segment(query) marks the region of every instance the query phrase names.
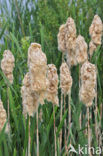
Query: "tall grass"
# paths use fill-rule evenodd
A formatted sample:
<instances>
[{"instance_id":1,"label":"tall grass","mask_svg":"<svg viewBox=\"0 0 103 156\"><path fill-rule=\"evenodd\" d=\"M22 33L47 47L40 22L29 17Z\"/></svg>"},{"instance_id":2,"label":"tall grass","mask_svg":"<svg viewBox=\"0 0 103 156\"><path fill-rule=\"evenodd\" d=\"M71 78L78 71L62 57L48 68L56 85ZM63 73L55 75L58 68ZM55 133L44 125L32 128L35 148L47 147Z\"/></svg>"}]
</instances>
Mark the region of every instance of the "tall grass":
<instances>
[{"instance_id":1,"label":"tall grass","mask_svg":"<svg viewBox=\"0 0 103 156\"><path fill-rule=\"evenodd\" d=\"M29 116L25 122L25 120L22 114L22 102L21 97L20 90L22 83L23 78L28 69L27 66L27 52L30 42L37 42L41 43L43 51L45 52L49 63L54 63L58 69L58 75L59 73L59 68L61 64L62 60L62 54L58 51L57 46L57 36L59 27L62 23L66 21L67 17L70 16L75 20L77 26L77 30L81 35L85 37L86 42L89 43L90 39L88 30L94 15L98 13L103 22L103 14L102 12L103 4L102 0L87 0L84 2L80 0L70 2L69 0L52 0L48 0L44 1L40 0L26 0L24 5L22 5L22 1L18 0L18 1L9 0L11 8L10 11L7 6L7 2L4 0L0 5L1 14L0 17L0 40L2 39L2 43L0 42L0 61L2 58L2 54L5 49L10 49L15 57L14 82L11 86L8 81L9 88L7 94L7 88L5 82L6 78L0 68L0 95L2 100L4 104L4 107L7 111L7 95L8 94L10 106L10 115L11 135L10 137L4 133L4 128L0 134L0 155L6 156L10 155L17 156L25 156L28 145L28 133L29 129L28 125L29 121ZM88 143L88 139L84 132L87 128L85 126L87 121L86 117L82 122L82 128L80 128L79 122L80 112L86 113L86 107L79 100L78 94L79 92L79 66L71 68L71 72L73 79L73 84L70 101L72 118L71 121L71 125L69 131L70 135L67 144L68 148L71 141L76 150L79 144L84 147ZM55 152L54 136L53 121L53 115L52 104L46 101L44 105L39 107L39 112L41 108L43 112L42 121L39 120L38 124L39 134L39 155L46 156L51 155L53 156ZM101 106L103 102L103 43L95 53L91 61L92 63L96 63L98 68L97 82L97 86L98 95L97 100L98 108L97 117L98 125L100 125L102 132L103 126L103 113L101 113ZM65 111L60 122L60 108L55 107L55 123L57 128L56 132L57 144L57 149L58 155L64 155L65 152L64 134L62 139L62 149L60 154L59 149L59 142L58 140L61 129L63 135L64 133L64 123L65 119L68 119L68 110L67 106ZM36 117L31 118L31 125L30 129L31 139L31 146L30 144L31 155L37 155L36 132L34 129L36 130ZM92 130L92 143L95 148L97 146L97 142L95 133L95 129L94 120L90 120L90 127ZM61 90L59 87L58 92L59 100L61 95ZM95 107L93 102L93 106L91 111L94 118L94 113L92 110ZM18 17L18 12L21 19L22 23L20 23L20 19ZM66 99L66 107L68 101ZM18 11L16 7L18 5ZM64 110L64 104L63 107ZM69 127L69 125L66 126Z\"/></svg>"}]
</instances>

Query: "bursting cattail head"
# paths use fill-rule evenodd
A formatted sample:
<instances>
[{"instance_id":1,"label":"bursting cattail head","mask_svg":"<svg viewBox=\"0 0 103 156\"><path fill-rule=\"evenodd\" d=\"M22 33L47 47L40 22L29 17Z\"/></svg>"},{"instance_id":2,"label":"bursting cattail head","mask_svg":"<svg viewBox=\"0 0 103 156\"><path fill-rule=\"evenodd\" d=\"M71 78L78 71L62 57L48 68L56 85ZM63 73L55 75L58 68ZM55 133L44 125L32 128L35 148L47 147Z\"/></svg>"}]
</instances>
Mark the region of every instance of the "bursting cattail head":
<instances>
[{"instance_id":1,"label":"bursting cattail head","mask_svg":"<svg viewBox=\"0 0 103 156\"><path fill-rule=\"evenodd\" d=\"M94 51L95 51L97 47L96 46L93 42L94 41L90 41L89 46L89 54L91 58L92 56Z\"/></svg>"},{"instance_id":2,"label":"bursting cattail head","mask_svg":"<svg viewBox=\"0 0 103 156\"><path fill-rule=\"evenodd\" d=\"M22 102L23 108L23 113L26 118L27 114L30 116L34 116L35 112L37 111L38 105L38 95L36 93L32 93L31 90L30 77L29 73L27 73L24 78L23 83L23 85L21 89Z\"/></svg>"},{"instance_id":3,"label":"bursting cattail head","mask_svg":"<svg viewBox=\"0 0 103 156\"><path fill-rule=\"evenodd\" d=\"M79 35L76 40L76 55L77 61L79 64L83 63L88 59L87 50L87 43L85 41L84 37L83 37L80 35Z\"/></svg>"},{"instance_id":4,"label":"bursting cattail head","mask_svg":"<svg viewBox=\"0 0 103 156\"><path fill-rule=\"evenodd\" d=\"M58 96L58 77L57 70L54 64L49 64L48 67L48 77L47 75L48 79L48 85L46 99L54 104L58 106L59 105Z\"/></svg>"},{"instance_id":5,"label":"bursting cattail head","mask_svg":"<svg viewBox=\"0 0 103 156\"><path fill-rule=\"evenodd\" d=\"M3 106L3 104L0 98L0 132L2 130L7 120L7 117L6 112ZM6 131L9 131L7 129L7 125L6 127Z\"/></svg>"},{"instance_id":6,"label":"bursting cattail head","mask_svg":"<svg viewBox=\"0 0 103 156\"><path fill-rule=\"evenodd\" d=\"M74 20L70 17L67 19L66 26L66 32L65 36L66 44L66 49L69 50L73 49L74 45L74 42L76 38L76 28Z\"/></svg>"},{"instance_id":7,"label":"bursting cattail head","mask_svg":"<svg viewBox=\"0 0 103 156\"><path fill-rule=\"evenodd\" d=\"M13 71L15 59L13 55L10 50L5 50L3 54L3 58L1 62L1 68L7 78L10 82L12 85L13 81Z\"/></svg>"},{"instance_id":8,"label":"bursting cattail head","mask_svg":"<svg viewBox=\"0 0 103 156\"><path fill-rule=\"evenodd\" d=\"M91 25L89 29L89 33L94 44L99 45L101 45L101 38L103 29L103 25L101 20L99 16L97 15L95 15Z\"/></svg>"},{"instance_id":9,"label":"bursting cattail head","mask_svg":"<svg viewBox=\"0 0 103 156\"><path fill-rule=\"evenodd\" d=\"M59 29L59 32L57 36L58 42L58 50L63 51L61 52L66 52L66 43L65 39L66 29L65 30L66 26L65 24L62 24Z\"/></svg>"},{"instance_id":10,"label":"bursting cattail head","mask_svg":"<svg viewBox=\"0 0 103 156\"><path fill-rule=\"evenodd\" d=\"M91 106L93 100L96 94L95 88L96 84L96 66L87 61L87 62L84 63L81 68L81 86L79 94L80 96L80 100L85 104L87 105L85 106Z\"/></svg>"},{"instance_id":11,"label":"bursting cattail head","mask_svg":"<svg viewBox=\"0 0 103 156\"><path fill-rule=\"evenodd\" d=\"M35 93L39 94L40 98L39 97L39 102L42 104L44 104L44 101L47 87L46 83L47 67L47 60L46 55L42 52L41 45L36 43L32 43L29 48L28 51L28 63L30 75L30 77L31 91Z\"/></svg>"},{"instance_id":12,"label":"bursting cattail head","mask_svg":"<svg viewBox=\"0 0 103 156\"><path fill-rule=\"evenodd\" d=\"M71 89L72 83L72 77L71 77L69 69L67 64L66 63L62 63L61 67L60 68L60 86L63 94L65 95L69 93Z\"/></svg>"}]
</instances>

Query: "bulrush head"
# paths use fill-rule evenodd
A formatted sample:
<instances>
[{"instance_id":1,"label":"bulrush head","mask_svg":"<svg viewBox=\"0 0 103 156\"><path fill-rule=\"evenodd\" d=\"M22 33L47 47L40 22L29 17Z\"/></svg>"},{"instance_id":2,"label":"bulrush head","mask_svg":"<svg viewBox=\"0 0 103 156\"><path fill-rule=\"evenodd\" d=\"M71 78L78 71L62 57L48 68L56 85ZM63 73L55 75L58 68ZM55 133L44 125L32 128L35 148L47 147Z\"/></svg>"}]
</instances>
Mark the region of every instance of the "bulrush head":
<instances>
[{"instance_id":1,"label":"bulrush head","mask_svg":"<svg viewBox=\"0 0 103 156\"><path fill-rule=\"evenodd\" d=\"M90 61L89 63L88 61L84 63L81 68L81 86L79 94L80 96L80 100L85 104L87 105L85 106L91 106L92 104L92 102L96 94L95 88L96 84L96 69L95 65L90 63Z\"/></svg>"},{"instance_id":2,"label":"bulrush head","mask_svg":"<svg viewBox=\"0 0 103 156\"><path fill-rule=\"evenodd\" d=\"M97 15L95 15L91 25L89 29L89 33L94 44L99 45L101 45L101 38L103 30L103 24L99 16Z\"/></svg>"},{"instance_id":3,"label":"bulrush head","mask_svg":"<svg viewBox=\"0 0 103 156\"><path fill-rule=\"evenodd\" d=\"M7 120L7 117L6 112L3 106L3 104L1 100L0 98L0 130L1 132ZM8 129L8 128L7 125L5 130L7 133Z\"/></svg>"},{"instance_id":4,"label":"bulrush head","mask_svg":"<svg viewBox=\"0 0 103 156\"><path fill-rule=\"evenodd\" d=\"M66 42L65 38L66 30L66 24L62 24L59 29L59 32L57 37L58 41L58 50L60 50L62 52L66 52Z\"/></svg>"},{"instance_id":5,"label":"bulrush head","mask_svg":"<svg viewBox=\"0 0 103 156\"><path fill-rule=\"evenodd\" d=\"M30 76L29 71L25 76L23 80L23 85L21 89L22 102L23 108L23 113L26 118L27 114L30 116L34 116L35 112L37 111L38 105L38 98L39 98L37 94L35 93L34 95L31 91Z\"/></svg>"},{"instance_id":6,"label":"bulrush head","mask_svg":"<svg viewBox=\"0 0 103 156\"><path fill-rule=\"evenodd\" d=\"M31 91L40 95L40 99L39 97L40 101L39 101L42 105L44 102L46 89L47 89L46 81L47 69L47 59L45 53L42 52L41 45L36 43L32 43L29 48L28 51L28 64L30 75L30 81L31 87Z\"/></svg>"},{"instance_id":7,"label":"bulrush head","mask_svg":"<svg viewBox=\"0 0 103 156\"><path fill-rule=\"evenodd\" d=\"M69 69L67 64L66 63L62 63L61 67L60 68L60 85L62 93L65 95L69 93L70 93L72 85L72 77L71 77Z\"/></svg>"},{"instance_id":8,"label":"bulrush head","mask_svg":"<svg viewBox=\"0 0 103 156\"><path fill-rule=\"evenodd\" d=\"M48 85L46 99L54 104L58 106L59 105L58 94L58 77L57 70L54 64L49 64L48 67L48 77L47 75L48 79Z\"/></svg>"},{"instance_id":9,"label":"bulrush head","mask_svg":"<svg viewBox=\"0 0 103 156\"><path fill-rule=\"evenodd\" d=\"M13 69L15 65L14 66L15 59L11 51L9 50L5 50L3 54L3 58L1 62L1 68L7 78L10 82L12 85L13 81Z\"/></svg>"},{"instance_id":10,"label":"bulrush head","mask_svg":"<svg viewBox=\"0 0 103 156\"><path fill-rule=\"evenodd\" d=\"M83 37L80 35L79 35L76 40L76 58L78 63L81 64L85 62L88 58L87 51L87 43L85 41L84 37Z\"/></svg>"}]
</instances>

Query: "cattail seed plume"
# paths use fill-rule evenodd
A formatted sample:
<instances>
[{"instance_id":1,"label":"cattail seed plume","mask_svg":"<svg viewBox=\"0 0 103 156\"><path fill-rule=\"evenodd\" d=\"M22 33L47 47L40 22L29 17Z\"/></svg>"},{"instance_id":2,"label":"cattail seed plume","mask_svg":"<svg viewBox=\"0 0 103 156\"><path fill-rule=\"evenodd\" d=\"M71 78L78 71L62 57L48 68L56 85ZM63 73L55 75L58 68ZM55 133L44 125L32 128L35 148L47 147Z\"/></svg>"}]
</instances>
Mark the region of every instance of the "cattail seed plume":
<instances>
[{"instance_id":1,"label":"cattail seed plume","mask_svg":"<svg viewBox=\"0 0 103 156\"><path fill-rule=\"evenodd\" d=\"M36 43L31 43L31 44L28 50L28 64L30 75L30 81L31 87L31 91L40 95L39 99L39 103L43 104L44 103L45 95L47 87L46 83L47 67L47 60L46 55L42 52L41 45Z\"/></svg>"},{"instance_id":2,"label":"cattail seed plume","mask_svg":"<svg viewBox=\"0 0 103 156\"><path fill-rule=\"evenodd\" d=\"M96 69L95 65L90 63L90 61L89 63L88 61L84 63L81 68L81 86L79 94L80 96L80 100L85 104L87 105L85 106L91 106L92 104L92 102L96 94L95 88L96 84Z\"/></svg>"},{"instance_id":3,"label":"cattail seed plume","mask_svg":"<svg viewBox=\"0 0 103 156\"><path fill-rule=\"evenodd\" d=\"M62 92L62 94L66 95L67 94L70 92L72 84L72 77L71 77L69 69L67 64L66 63L62 63L61 67L60 68L60 85Z\"/></svg>"},{"instance_id":4,"label":"cattail seed plume","mask_svg":"<svg viewBox=\"0 0 103 156\"><path fill-rule=\"evenodd\" d=\"M46 98L48 101L53 103L54 104L58 106L59 105L58 94L58 77L57 70L54 64L49 64L48 67L48 85Z\"/></svg>"},{"instance_id":5,"label":"cattail seed plume","mask_svg":"<svg viewBox=\"0 0 103 156\"><path fill-rule=\"evenodd\" d=\"M5 50L3 54L3 58L1 62L1 68L7 78L12 85L13 82L13 71L15 59L13 55L10 50Z\"/></svg>"},{"instance_id":6,"label":"cattail seed plume","mask_svg":"<svg viewBox=\"0 0 103 156\"><path fill-rule=\"evenodd\" d=\"M83 37L80 35L79 35L76 40L76 54L77 62L80 64L84 63L88 58L87 51L87 43L85 41L84 37Z\"/></svg>"}]
</instances>

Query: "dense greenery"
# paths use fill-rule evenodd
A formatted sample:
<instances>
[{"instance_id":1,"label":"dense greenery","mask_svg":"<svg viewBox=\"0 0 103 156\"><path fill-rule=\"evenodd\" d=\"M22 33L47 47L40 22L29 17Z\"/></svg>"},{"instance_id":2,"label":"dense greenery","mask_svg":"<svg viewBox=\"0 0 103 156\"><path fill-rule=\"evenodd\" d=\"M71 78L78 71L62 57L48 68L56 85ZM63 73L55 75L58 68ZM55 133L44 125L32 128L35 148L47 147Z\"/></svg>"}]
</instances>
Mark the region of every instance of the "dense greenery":
<instances>
[{"instance_id":1,"label":"dense greenery","mask_svg":"<svg viewBox=\"0 0 103 156\"><path fill-rule=\"evenodd\" d=\"M8 4L5 0L0 3L0 60L2 59L2 55L5 49L10 49L15 57L14 82L12 86L9 84L10 88L7 92L7 87L5 83L5 77L0 68L0 92L1 98L4 104L5 109L7 110L7 94L9 95L10 107L10 115L11 135L9 136L2 131L0 135L0 155L7 156L17 156L24 156L27 148L28 140L28 119L26 123L22 114L22 101L20 91L22 85L22 81L25 74L28 70L27 65L27 54L28 48L31 42L37 42L42 45L42 49L46 54L49 63L54 63L58 70L59 75L59 68L61 64L62 56L62 52L58 51L57 38L58 31L61 24L66 22L67 17L71 16L75 21L77 29L77 33L83 35L88 44L90 40L89 31L89 27L95 14L99 15L103 22L103 4L102 0L51 0L25 0L24 4L22 0L8 0ZM72 144L77 148L79 144L83 145L87 144L87 138L84 134L86 120L83 121L83 127L84 128L80 129L79 124L79 116L82 109L85 113L85 106L80 102L78 97L79 87L79 82L78 84L79 76L79 67L77 66L72 68L72 72L73 82L71 103L72 111L72 121L71 134ZM45 156L54 155L53 113L52 108L52 104L46 102L46 104L39 107L39 111L41 108L43 111L43 117L42 121L39 121L40 151L40 155ZM93 57L92 62L97 64L98 70L98 122L100 118L100 114L101 106L103 103L103 43ZM31 119L31 152L33 156L36 155L36 121L35 117ZM57 137L58 139L59 132L63 125L66 114L64 114L61 124L59 120L60 116L60 108L55 108L56 115ZM96 139L94 129L94 121L91 121L91 125L93 136L93 145L96 146ZM64 145L63 143L62 151L61 155L65 154L64 153ZM59 88L58 91L59 101L61 91ZM60 155L59 150L59 144L57 139L58 149L58 155ZM103 123L101 120L101 126L103 129Z\"/></svg>"}]
</instances>

